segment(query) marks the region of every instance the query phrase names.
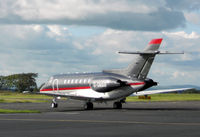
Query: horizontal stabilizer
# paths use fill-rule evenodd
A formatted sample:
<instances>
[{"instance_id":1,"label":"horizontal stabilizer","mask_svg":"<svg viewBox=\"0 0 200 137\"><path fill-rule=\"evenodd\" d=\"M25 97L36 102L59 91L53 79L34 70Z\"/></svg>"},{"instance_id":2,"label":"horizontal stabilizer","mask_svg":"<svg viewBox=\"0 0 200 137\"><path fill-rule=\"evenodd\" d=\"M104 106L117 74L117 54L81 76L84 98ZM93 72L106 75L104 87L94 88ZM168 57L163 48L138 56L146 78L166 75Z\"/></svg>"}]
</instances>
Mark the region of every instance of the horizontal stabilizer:
<instances>
[{"instance_id":1,"label":"horizontal stabilizer","mask_svg":"<svg viewBox=\"0 0 200 137\"><path fill-rule=\"evenodd\" d=\"M170 52L167 51L163 52L158 53L160 54L184 54L184 52Z\"/></svg>"},{"instance_id":2,"label":"horizontal stabilizer","mask_svg":"<svg viewBox=\"0 0 200 137\"><path fill-rule=\"evenodd\" d=\"M157 51L150 51L142 52L138 51L134 52L123 51L119 51L118 53L123 54L136 54L149 55L162 54L184 54L184 52L171 52L167 51L163 52Z\"/></svg>"},{"instance_id":3,"label":"horizontal stabilizer","mask_svg":"<svg viewBox=\"0 0 200 137\"><path fill-rule=\"evenodd\" d=\"M150 51L142 52L138 51L134 52L120 51L117 53L124 54L147 54L145 55L154 54L158 54L160 52L158 51L152 51L154 52Z\"/></svg>"},{"instance_id":4,"label":"horizontal stabilizer","mask_svg":"<svg viewBox=\"0 0 200 137\"><path fill-rule=\"evenodd\" d=\"M131 95L134 96L139 96L146 95L157 94L162 93L175 92L188 90L193 88L181 88L179 89L172 89L158 90L151 90L136 92Z\"/></svg>"}]
</instances>

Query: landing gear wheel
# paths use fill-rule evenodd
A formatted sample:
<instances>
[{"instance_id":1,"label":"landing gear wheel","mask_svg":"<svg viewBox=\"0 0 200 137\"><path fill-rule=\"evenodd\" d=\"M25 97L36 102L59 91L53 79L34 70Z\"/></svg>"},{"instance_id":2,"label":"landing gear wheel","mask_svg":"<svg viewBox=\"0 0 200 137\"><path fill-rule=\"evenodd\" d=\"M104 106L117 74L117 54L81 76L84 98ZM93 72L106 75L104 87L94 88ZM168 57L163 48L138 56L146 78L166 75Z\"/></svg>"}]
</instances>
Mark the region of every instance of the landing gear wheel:
<instances>
[{"instance_id":1,"label":"landing gear wheel","mask_svg":"<svg viewBox=\"0 0 200 137\"><path fill-rule=\"evenodd\" d=\"M84 105L84 109L87 110L93 110L93 103L92 102L88 102Z\"/></svg>"},{"instance_id":2,"label":"landing gear wheel","mask_svg":"<svg viewBox=\"0 0 200 137\"><path fill-rule=\"evenodd\" d=\"M58 104L56 100L56 97L54 97L52 101L51 107L53 108L57 108L58 106Z\"/></svg>"},{"instance_id":3,"label":"landing gear wheel","mask_svg":"<svg viewBox=\"0 0 200 137\"><path fill-rule=\"evenodd\" d=\"M120 102L114 102L113 104L113 108L116 109L121 109L122 107L122 103Z\"/></svg>"},{"instance_id":4,"label":"landing gear wheel","mask_svg":"<svg viewBox=\"0 0 200 137\"><path fill-rule=\"evenodd\" d=\"M58 106L58 104L53 102L51 105L52 108L57 108Z\"/></svg>"}]
</instances>

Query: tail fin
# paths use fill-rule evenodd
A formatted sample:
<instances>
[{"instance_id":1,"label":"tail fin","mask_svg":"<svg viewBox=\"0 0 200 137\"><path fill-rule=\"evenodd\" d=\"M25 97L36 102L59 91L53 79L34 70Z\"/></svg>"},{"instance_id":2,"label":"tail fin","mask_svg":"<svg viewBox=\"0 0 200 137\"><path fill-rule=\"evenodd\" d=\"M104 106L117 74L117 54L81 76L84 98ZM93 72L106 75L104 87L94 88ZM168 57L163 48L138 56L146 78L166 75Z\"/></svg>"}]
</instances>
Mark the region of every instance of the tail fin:
<instances>
[{"instance_id":1,"label":"tail fin","mask_svg":"<svg viewBox=\"0 0 200 137\"><path fill-rule=\"evenodd\" d=\"M125 68L123 73L127 76L134 78L143 79L145 79L146 78L149 71L153 62L157 52L159 52L158 50L162 41L162 38L158 38L160 39L152 39L144 50L144 52L138 52L139 55L137 55L133 62L126 68Z\"/></svg>"},{"instance_id":2,"label":"tail fin","mask_svg":"<svg viewBox=\"0 0 200 137\"><path fill-rule=\"evenodd\" d=\"M109 70L104 70L104 72L115 73L127 76L131 78L135 78L143 80L146 78L152 64L156 55L160 53L158 50L162 41L162 38L158 38L160 39L152 39L144 50L143 52L120 52L118 53L131 54L137 54L136 58L134 58L133 62L126 68L125 69Z\"/></svg>"},{"instance_id":3,"label":"tail fin","mask_svg":"<svg viewBox=\"0 0 200 137\"><path fill-rule=\"evenodd\" d=\"M184 54L184 52L171 52L165 51L167 52L161 52L158 50L162 41L162 38L158 38L160 39L152 39L144 50L143 52L120 52L118 53L129 54L137 54L136 58L133 61L128 67L124 69L106 70L102 71L105 72L119 74L127 76L131 78L135 78L143 80L146 79L146 78L148 74L155 57L158 54Z\"/></svg>"},{"instance_id":4,"label":"tail fin","mask_svg":"<svg viewBox=\"0 0 200 137\"><path fill-rule=\"evenodd\" d=\"M152 39L144 50L145 51L158 51L159 48L162 41L162 38L158 38L160 39Z\"/></svg>"}]
</instances>

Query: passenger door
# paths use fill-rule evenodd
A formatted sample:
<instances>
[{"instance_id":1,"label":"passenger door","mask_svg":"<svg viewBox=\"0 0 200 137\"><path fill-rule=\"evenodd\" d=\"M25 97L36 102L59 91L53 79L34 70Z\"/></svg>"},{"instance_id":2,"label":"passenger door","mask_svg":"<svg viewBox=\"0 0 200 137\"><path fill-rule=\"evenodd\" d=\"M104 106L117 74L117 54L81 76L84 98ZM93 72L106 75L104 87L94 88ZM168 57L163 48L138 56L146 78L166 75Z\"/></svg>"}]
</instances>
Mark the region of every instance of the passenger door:
<instances>
[{"instance_id":1,"label":"passenger door","mask_svg":"<svg viewBox=\"0 0 200 137\"><path fill-rule=\"evenodd\" d=\"M58 79L54 79L52 84L53 92L55 92L55 93L59 91L58 84Z\"/></svg>"}]
</instances>

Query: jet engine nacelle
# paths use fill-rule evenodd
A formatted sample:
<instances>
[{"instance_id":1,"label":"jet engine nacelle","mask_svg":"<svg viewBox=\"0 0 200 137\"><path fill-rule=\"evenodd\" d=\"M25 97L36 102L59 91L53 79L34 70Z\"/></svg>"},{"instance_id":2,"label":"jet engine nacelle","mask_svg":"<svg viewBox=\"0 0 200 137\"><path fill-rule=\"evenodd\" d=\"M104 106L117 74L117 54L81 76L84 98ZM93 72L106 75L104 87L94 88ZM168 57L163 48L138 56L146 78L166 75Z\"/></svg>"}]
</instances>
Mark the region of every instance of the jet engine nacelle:
<instances>
[{"instance_id":1,"label":"jet engine nacelle","mask_svg":"<svg viewBox=\"0 0 200 137\"><path fill-rule=\"evenodd\" d=\"M109 77L105 77L101 78L96 78L92 79L91 83L90 85L92 89L98 92L103 92L101 93L109 92L113 90L122 86L123 85L123 81L122 83L121 80L115 78Z\"/></svg>"},{"instance_id":2,"label":"jet engine nacelle","mask_svg":"<svg viewBox=\"0 0 200 137\"><path fill-rule=\"evenodd\" d=\"M139 90L142 91L149 88L153 86L157 86L159 84L151 79L146 78L145 81L145 86L141 89Z\"/></svg>"}]
</instances>

